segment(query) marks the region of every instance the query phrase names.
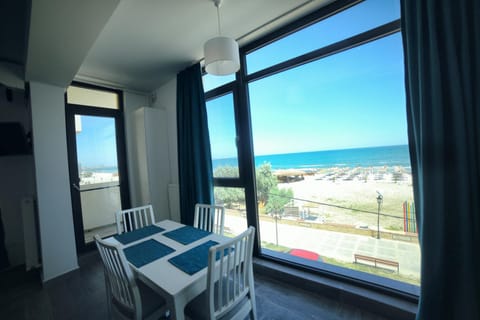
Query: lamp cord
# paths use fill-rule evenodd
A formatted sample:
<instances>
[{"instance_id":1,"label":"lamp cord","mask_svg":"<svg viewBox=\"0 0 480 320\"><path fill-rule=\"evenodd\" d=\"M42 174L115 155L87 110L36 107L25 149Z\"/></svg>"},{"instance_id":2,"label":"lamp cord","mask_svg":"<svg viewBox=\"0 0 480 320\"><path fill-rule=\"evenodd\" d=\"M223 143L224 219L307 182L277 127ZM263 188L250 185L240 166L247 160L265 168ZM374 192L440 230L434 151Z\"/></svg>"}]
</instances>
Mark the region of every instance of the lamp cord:
<instances>
[{"instance_id":1,"label":"lamp cord","mask_svg":"<svg viewBox=\"0 0 480 320\"><path fill-rule=\"evenodd\" d=\"M220 36L222 34L221 31L220 16L219 7L220 6L216 5L217 11L217 16L218 28L218 32Z\"/></svg>"}]
</instances>

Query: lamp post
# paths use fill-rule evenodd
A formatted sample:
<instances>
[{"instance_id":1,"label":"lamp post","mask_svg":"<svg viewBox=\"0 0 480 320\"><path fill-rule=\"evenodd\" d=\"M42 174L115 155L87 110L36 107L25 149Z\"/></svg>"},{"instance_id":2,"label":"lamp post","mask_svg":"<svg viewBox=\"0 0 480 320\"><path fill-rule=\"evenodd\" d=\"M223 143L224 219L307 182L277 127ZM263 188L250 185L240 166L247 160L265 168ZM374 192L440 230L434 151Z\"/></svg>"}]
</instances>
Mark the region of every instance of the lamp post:
<instances>
[{"instance_id":1,"label":"lamp post","mask_svg":"<svg viewBox=\"0 0 480 320\"><path fill-rule=\"evenodd\" d=\"M380 211L381 205L383 201L383 197L381 193L377 191L378 196L377 197L378 210L377 217L377 239L380 239L380 225L379 227Z\"/></svg>"},{"instance_id":2,"label":"lamp post","mask_svg":"<svg viewBox=\"0 0 480 320\"><path fill-rule=\"evenodd\" d=\"M275 211L274 216L273 216L274 218L275 224L275 228L276 234L275 232L276 238L276 246L278 246L278 219L282 217Z\"/></svg>"}]
</instances>

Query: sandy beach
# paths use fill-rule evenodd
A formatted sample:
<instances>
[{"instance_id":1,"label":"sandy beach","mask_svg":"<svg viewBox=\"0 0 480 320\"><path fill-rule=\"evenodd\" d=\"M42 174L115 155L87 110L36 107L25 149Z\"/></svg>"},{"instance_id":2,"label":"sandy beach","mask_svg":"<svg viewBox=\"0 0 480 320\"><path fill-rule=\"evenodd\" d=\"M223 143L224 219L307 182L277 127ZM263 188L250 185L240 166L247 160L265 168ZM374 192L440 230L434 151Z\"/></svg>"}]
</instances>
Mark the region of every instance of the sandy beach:
<instances>
[{"instance_id":1,"label":"sandy beach","mask_svg":"<svg viewBox=\"0 0 480 320\"><path fill-rule=\"evenodd\" d=\"M299 213L306 213L313 216L317 216L320 222L338 223L352 225L359 227L376 226L378 206L377 200L378 192L384 197L380 210L382 214L380 221L381 227L393 230L403 230L403 203L406 201L413 202L413 192L411 180L411 174L402 168L387 168L383 167L361 169L357 168L347 169L332 168L319 171L313 174L307 174L303 176L303 180L279 183L279 188L291 188L294 194L293 207L298 207ZM359 212L351 209L356 209L373 212L371 213ZM344 208L334 207L339 206Z\"/></svg>"},{"instance_id":2,"label":"sandy beach","mask_svg":"<svg viewBox=\"0 0 480 320\"><path fill-rule=\"evenodd\" d=\"M85 185L102 183L109 182L118 181L119 177L117 172L111 173L113 172L97 172L87 171L83 171L80 175L81 181L80 180L80 185Z\"/></svg>"}]
</instances>

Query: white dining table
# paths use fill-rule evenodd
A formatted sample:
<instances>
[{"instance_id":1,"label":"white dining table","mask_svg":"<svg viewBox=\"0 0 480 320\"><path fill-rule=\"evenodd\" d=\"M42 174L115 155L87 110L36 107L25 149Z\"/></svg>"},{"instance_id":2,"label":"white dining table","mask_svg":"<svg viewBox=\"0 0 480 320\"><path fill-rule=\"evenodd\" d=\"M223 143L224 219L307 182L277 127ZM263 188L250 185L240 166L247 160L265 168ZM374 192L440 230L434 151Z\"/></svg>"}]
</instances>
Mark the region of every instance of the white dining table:
<instances>
[{"instance_id":1,"label":"white dining table","mask_svg":"<svg viewBox=\"0 0 480 320\"><path fill-rule=\"evenodd\" d=\"M121 248L125 248L149 239L153 239L175 250L175 251L165 256L143 266L138 268L131 264L132 269L138 278L160 295L164 297L170 310L172 319L180 320L184 319L184 309L187 304L206 289L207 285L207 266L193 275L189 275L172 264L168 260L205 242L211 240L221 243L227 242L229 238L214 233L186 245L180 243L161 234L186 226L170 220L164 220L154 225L165 229L165 231L151 235L125 245L122 244L112 237L105 240L111 243L117 245Z\"/></svg>"}]
</instances>

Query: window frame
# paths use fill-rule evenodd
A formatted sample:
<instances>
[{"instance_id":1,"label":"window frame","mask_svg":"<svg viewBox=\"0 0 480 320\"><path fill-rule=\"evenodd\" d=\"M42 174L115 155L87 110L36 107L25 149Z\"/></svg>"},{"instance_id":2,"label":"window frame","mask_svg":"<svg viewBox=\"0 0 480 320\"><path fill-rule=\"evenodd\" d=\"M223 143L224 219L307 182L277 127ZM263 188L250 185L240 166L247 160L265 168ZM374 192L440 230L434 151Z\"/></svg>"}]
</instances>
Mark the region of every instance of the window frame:
<instances>
[{"instance_id":1,"label":"window frame","mask_svg":"<svg viewBox=\"0 0 480 320\"><path fill-rule=\"evenodd\" d=\"M216 88L206 93L205 96L206 104L208 102L227 95L232 93L234 114L235 127L237 156L238 163L239 177L215 177L213 178L215 186L224 187L243 187L241 183L242 178L241 169L241 164L239 146L239 141L238 114L237 102L238 98L238 91L235 84L235 81L231 82ZM207 112L208 114L208 107Z\"/></svg>"},{"instance_id":2,"label":"window frame","mask_svg":"<svg viewBox=\"0 0 480 320\"><path fill-rule=\"evenodd\" d=\"M265 46L279 39L294 33L362 2L364 0L340 0L332 3L240 48L240 69L236 74L235 80L206 92L205 96L207 101L233 91L234 97L234 107L237 135L237 149L239 165L239 178L214 178L214 186L235 187L241 187L245 189L245 196L248 225L256 227L256 234L254 246L254 256L299 269L363 287L380 291L416 303L418 302L420 292L419 287L406 283L333 265L328 265L321 268L307 264L300 264L294 261L285 259L281 254L267 249L261 249L261 244L259 227L258 210L256 199L256 187L252 129L249 99L248 84L254 81L336 54L391 35L401 31L401 19L397 19L374 28L301 55L262 69L250 74L247 73L246 58L248 54Z\"/></svg>"},{"instance_id":3,"label":"window frame","mask_svg":"<svg viewBox=\"0 0 480 320\"><path fill-rule=\"evenodd\" d=\"M253 254L258 257L260 253L258 223L256 216L256 209L255 178L253 154L253 142L251 138L251 127L249 117L249 110L242 110L241 106L245 104L245 93L240 89L247 90L246 86L242 85L241 77L239 77L239 72L237 72L235 80L231 82L211 90L205 94L206 102L231 93L233 97L234 114L236 126L236 140L239 177L217 177L213 178L213 183L214 187L224 187L243 188L245 193L245 200L247 216L247 225L256 227L257 235L254 240L254 245ZM241 57L241 63L244 63L245 57Z\"/></svg>"},{"instance_id":4,"label":"window frame","mask_svg":"<svg viewBox=\"0 0 480 320\"><path fill-rule=\"evenodd\" d=\"M123 90L115 89L107 87L103 87L98 85L76 81L72 81L67 88L70 87L76 87L84 89L111 93L116 95L117 99L118 107L116 108L104 107L100 106L86 105L68 102L68 93L65 89L65 104L72 105L77 105L94 108L101 109L107 109L119 111L121 114L124 110L123 101Z\"/></svg>"},{"instance_id":5,"label":"window frame","mask_svg":"<svg viewBox=\"0 0 480 320\"><path fill-rule=\"evenodd\" d=\"M81 87L82 88L102 91L116 94L118 99L118 109L68 103L67 90L65 90L64 97L67 147L67 154L69 165L69 180L71 197L72 211L74 226L75 238L77 249L77 253L87 252L95 249L94 241L89 243L85 243L84 238L83 218L80 195L81 194L74 191L71 185L78 173L75 128L75 121L68 121L76 114L91 116L108 117L115 119L115 138L117 145L117 155L118 169L122 179L120 185L120 190L121 208L127 208L131 207L130 189L126 143L124 111L124 95L122 90L105 87L76 81L72 81L69 86Z\"/></svg>"}]
</instances>

